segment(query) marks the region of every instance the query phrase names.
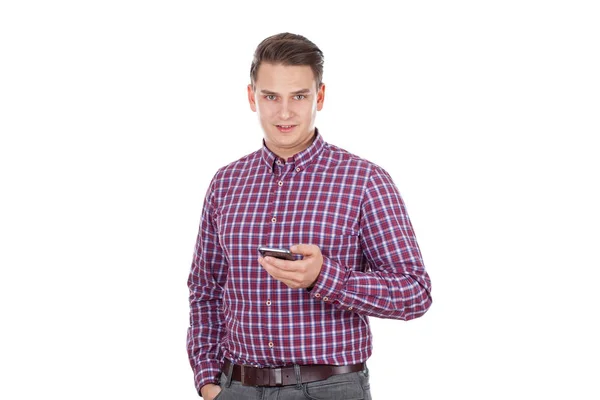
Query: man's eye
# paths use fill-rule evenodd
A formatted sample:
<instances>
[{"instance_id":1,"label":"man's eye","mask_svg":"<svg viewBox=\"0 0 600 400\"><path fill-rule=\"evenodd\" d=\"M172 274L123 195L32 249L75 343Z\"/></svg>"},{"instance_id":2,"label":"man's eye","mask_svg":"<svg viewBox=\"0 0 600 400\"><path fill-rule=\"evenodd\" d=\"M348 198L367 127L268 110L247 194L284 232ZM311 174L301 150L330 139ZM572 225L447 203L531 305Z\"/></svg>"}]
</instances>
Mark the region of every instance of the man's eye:
<instances>
[{"instance_id":1,"label":"man's eye","mask_svg":"<svg viewBox=\"0 0 600 400\"><path fill-rule=\"evenodd\" d=\"M297 95L293 97L297 100L301 100L307 97L304 95Z\"/></svg>"},{"instance_id":2,"label":"man's eye","mask_svg":"<svg viewBox=\"0 0 600 400\"><path fill-rule=\"evenodd\" d=\"M268 100L275 100L276 98L276 96L274 95L267 95L264 97Z\"/></svg>"}]
</instances>

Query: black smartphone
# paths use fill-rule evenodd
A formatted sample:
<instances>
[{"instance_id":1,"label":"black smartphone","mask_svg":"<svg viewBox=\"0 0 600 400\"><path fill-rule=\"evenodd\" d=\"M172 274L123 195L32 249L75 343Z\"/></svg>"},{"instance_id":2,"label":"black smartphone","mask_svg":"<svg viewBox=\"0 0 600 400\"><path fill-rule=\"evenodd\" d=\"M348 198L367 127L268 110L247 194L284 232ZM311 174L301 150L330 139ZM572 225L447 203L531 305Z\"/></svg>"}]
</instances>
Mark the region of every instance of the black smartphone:
<instances>
[{"instance_id":1,"label":"black smartphone","mask_svg":"<svg viewBox=\"0 0 600 400\"><path fill-rule=\"evenodd\" d=\"M274 248L263 246L258 248L259 253L264 257L269 256L281 259L289 260L293 261L295 260L293 254L290 250L283 248Z\"/></svg>"}]
</instances>

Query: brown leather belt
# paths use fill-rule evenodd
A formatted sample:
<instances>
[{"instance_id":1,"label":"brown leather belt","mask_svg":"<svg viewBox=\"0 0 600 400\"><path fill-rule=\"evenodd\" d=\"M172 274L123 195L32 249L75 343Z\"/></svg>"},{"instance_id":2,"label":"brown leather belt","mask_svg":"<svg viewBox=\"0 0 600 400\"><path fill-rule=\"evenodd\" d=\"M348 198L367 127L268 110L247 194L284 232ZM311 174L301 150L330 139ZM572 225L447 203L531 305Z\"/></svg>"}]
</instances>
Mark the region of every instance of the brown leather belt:
<instances>
[{"instance_id":1,"label":"brown leather belt","mask_svg":"<svg viewBox=\"0 0 600 400\"><path fill-rule=\"evenodd\" d=\"M250 366L233 364L232 380L238 381L247 386L276 386L293 385L297 384L295 371L293 366L277 368L261 368ZM301 382L305 383L324 380L334 375L355 372L359 372L364 370L364 362L359 364L339 366L333 365L304 365L300 366L300 374ZM231 365L229 360L225 359L223 373L227 374Z\"/></svg>"}]
</instances>

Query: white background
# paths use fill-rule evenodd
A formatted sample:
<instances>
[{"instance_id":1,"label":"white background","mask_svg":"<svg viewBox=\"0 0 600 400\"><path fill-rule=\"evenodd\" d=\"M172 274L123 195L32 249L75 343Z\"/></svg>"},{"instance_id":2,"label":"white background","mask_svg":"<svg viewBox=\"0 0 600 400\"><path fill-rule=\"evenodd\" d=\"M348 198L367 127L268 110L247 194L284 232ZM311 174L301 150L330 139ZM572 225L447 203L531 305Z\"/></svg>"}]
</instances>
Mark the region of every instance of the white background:
<instances>
[{"instance_id":1,"label":"white background","mask_svg":"<svg viewBox=\"0 0 600 400\"><path fill-rule=\"evenodd\" d=\"M185 348L188 311L186 283L205 190L216 169L260 147L262 135L256 116L247 106L246 87L253 49L264 37L284 31L304 34L325 52L326 103L316 122L326 140L383 166L394 178L406 202L433 284L434 305L423 318L408 322L372 319L375 349L370 364L374 399L464 399L599 398L598 304L598 203L598 146L600 98L600 14L592 1L501 1L351 2L300 1L212 2L188 1L14 1L0 4L0 336L0 399L197 399Z\"/></svg>"}]
</instances>

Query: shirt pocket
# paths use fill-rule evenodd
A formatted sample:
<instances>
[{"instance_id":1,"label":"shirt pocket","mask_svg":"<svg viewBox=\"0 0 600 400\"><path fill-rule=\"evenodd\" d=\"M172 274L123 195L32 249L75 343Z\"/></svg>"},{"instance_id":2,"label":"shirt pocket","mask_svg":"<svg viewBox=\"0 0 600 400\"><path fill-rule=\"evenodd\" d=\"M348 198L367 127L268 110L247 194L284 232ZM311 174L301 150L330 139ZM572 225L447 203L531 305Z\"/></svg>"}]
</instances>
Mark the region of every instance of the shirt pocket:
<instances>
[{"instance_id":1,"label":"shirt pocket","mask_svg":"<svg viewBox=\"0 0 600 400\"><path fill-rule=\"evenodd\" d=\"M360 383L357 379L356 373L336 375L322 381L304 384L304 394L306 398L313 400L341 399L348 400L361 400L365 399L365 391Z\"/></svg>"},{"instance_id":2,"label":"shirt pocket","mask_svg":"<svg viewBox=\"0 0 600 400\"><path fill-rule=\"evenodd\" d=\"M324 256L345 266L351 268L360 265L362 254L360 239L359 235L350 230L336 229L332 229L328 233L319 236L316 243L320 248L323 255Z\"/></svg>"}]
</instances>

